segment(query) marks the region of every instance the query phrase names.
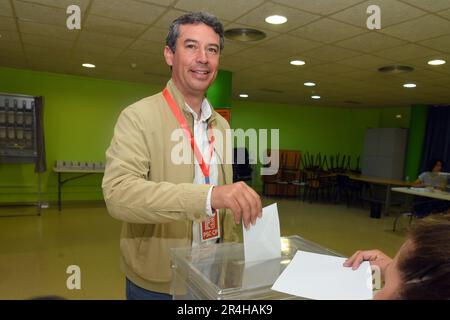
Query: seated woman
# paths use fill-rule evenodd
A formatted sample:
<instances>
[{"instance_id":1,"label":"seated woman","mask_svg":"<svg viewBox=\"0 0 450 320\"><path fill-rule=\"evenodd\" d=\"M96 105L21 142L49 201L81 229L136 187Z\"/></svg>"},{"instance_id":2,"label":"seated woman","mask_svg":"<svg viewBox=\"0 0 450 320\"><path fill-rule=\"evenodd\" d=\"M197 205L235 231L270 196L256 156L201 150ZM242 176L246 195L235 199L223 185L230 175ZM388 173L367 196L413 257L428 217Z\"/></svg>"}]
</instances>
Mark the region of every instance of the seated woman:
<instances>
[{"instance_id":1,"label":"seated woman","mask_svg":"<svg viewBox=\"0 0 450 320\"><path fill-rule=\"evenodd\" d=\"M430 162L429 167L429 171L423 172L413 184L412 182L412 186L419 187L445 188L447 184L447 176L442 175L438 174L441 172L443 165L443 161L439 159L435 159Z\"/></svg>"},{"instance_id":2,"label":"seated woman","mask_svg":"<svg viewBox=\"0 0 450 320\"><path fill-rule=\"evenodd\" d=\"M431 170L423 173L422 173L416 181L411 185L417 187L424 187L445 190L448 182L448 176L440 174L443 166L443 161L439 159L435 159L430 162L429 169ZM414 204L414 212L417 217L420 218L424 217L432 213L439 213L446 212L450 207L450 202L434 199L420 197L415 199Z\"/></svg>"},{"instance_id":3,"label":"seated woman","mask_svg":"<svg viewBox=\"0 0 450 320\"><path fill-rule=\"evenodd\" d=\"M404 300L431 299L446 300L450 299L450 215L445 215L433 218L429 218L422 220L416 224L410 232L406 241L393 259L378 250L358 251L345 262L343 266L350 267L354 270L358 268L363 261L369 261L371 265L380 267L381 276L385 283L383 288L375 294L374 299L400 299Z\"/></svg>"}]
</instances>

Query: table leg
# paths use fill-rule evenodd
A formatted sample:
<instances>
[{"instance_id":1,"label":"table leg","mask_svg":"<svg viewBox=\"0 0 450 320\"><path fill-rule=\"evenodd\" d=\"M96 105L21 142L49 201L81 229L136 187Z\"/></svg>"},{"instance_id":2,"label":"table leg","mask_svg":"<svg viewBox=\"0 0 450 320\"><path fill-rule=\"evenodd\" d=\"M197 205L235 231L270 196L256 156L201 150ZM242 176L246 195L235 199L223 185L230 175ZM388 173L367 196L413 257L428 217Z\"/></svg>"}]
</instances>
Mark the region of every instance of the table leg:
<instances>
[{"instance_id":1,"label":"table leg","mask_svg":"<svg viewBox=\"0 0 450 320\"><path fill-rule=\"evenodd\" d=\"M61 181L61 174L62 173L58 172L58 210L61 211L61 190L62 186Z\"/></svg>"},{"instance_id":2,"label":"table leg","mask_svg":"<svg viewBox=\"0 0 450 320\"><path fill-rule=\"evenodd\" d=\"M42 193L41 186L41 174L42 173L38 172L38 205L37 203L38 207L38 216L41 216L41 191Z\"/></svg>"},{"instance_id":3,"label":"table leg","mask_svg":"<svg viewBox=\"0 0 450 320\"><path fill-rule=\"evenodd\" d=\"M385 202L385 206L384 215L388 216L389 214L390 209L391 195L391 186L389 185L387 185L386 196Z\"/></svg>"}]
</instances>

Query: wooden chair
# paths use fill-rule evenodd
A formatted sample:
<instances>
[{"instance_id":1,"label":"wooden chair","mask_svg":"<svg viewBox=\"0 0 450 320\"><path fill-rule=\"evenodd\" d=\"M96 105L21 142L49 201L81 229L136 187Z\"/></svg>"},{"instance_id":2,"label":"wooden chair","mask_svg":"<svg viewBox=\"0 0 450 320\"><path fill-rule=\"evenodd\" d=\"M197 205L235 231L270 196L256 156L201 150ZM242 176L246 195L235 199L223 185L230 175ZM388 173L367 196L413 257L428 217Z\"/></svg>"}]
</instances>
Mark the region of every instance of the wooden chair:
<instances>
[{"instance_id":1,"label":"wooden chair","mask_svg":"<svg viewBox=\"0 0 450 320\"><path fill-rule=\"evenodd\" d=\"M277 182L279 179L280 174L280 170L278 170L275 174L271 175L262 175L261 177L263 184L263 195L268 196L278 196L278 186ZM270 158L271 154L271 150L267 150L267 154ZM264 167L270 167L271 163L269 163ZM280 160L279 158L279 162L280 164Z\"/></svg>"},{"instance_id":2,"label":"wooden chair","mask_svg":"<svg viewBox=\"0 0 450 320\"><path fill-rule=\"evenodd\" d=\"M279 169L276 174L269 176L262 176L264 195L271 196L298 196L298 185L294 185L293 182L298 182L300 178L300 172L301 155L300 151L290 150L279 150Z\"/></svg>"},{"instance_id":3,"label":"wooden chair","mask_svg":"<svg viewBox=\"0 0 450 320\"><path fill-rule=\"evenodd\" d=\"M299 181L300 177L300 172L301 152L294 150L280 150L280 173L278 181L277 180L279 190L278 191L279 196L297 196L299 191L298 185L294 185L293 182Z\"/></svg>"}]
</instances>

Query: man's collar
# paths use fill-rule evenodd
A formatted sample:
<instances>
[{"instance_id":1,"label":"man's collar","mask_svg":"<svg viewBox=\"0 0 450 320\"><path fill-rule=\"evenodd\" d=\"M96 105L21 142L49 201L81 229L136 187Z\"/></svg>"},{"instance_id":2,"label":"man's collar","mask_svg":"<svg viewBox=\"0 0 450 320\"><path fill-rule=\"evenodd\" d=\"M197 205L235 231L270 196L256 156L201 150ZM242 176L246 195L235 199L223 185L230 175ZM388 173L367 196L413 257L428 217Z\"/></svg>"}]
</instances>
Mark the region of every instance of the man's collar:
<instances>
[{"instance_id":1,"label":"man's collar","mask_svg":"<svg viewBox=\"0 0 450 320\"><path fill-rule=\"evenodd\" d=\"M195 120L206 121L211 117L212 113L211 107L207 99L205 97L202 102L201 108L200 119L198 119L198 114L192 110L192 108L186 103L187 110L192 114Z\"/></svg>"},{"instance_id":2,"label":"man's collar","mask_svg":"<svg viewBox=\"0 0 450 320\"><path fill-rule=\"evenodd\" d=\"M181 110L186 112L191 113L192 109L190 110L189 110L188 106L185 102L184 96L182 94L176 86L172 79L170 79L167 83L166 87L167 87L170 93L177 104ZM203 100L202 107L202 115L204 114L208 116L203 119L208 120L208 123L212 123L216 120L216 116L211 105L209 103L206 98ZM206 100L209 110L205 111L203 110L203 106Z\"/></svg>"}]
</instances>

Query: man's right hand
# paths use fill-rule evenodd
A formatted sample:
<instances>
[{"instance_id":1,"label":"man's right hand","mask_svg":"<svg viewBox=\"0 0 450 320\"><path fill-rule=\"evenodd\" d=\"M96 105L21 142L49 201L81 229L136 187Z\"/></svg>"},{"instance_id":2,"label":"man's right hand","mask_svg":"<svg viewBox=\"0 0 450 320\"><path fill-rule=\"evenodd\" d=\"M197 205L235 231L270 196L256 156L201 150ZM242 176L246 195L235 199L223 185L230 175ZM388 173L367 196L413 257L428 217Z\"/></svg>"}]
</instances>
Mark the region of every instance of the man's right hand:
<instances>
[{"instance_id":1,"label":"man's right hand","mask_svg":"<svg viewBox=\"0 0 450 320\"><path fill-rule=\"evenodd\" d=\"M239 182L228 185L216 186L212 189L211 201L211 205L213 209L230 209L233 213L236 224L239 224L242 219L246 229L250 229L250 224L255 224L257 218L262 216L262 205L261 200L258 194L244 182Z\"/></svg>"}]
</instances>

